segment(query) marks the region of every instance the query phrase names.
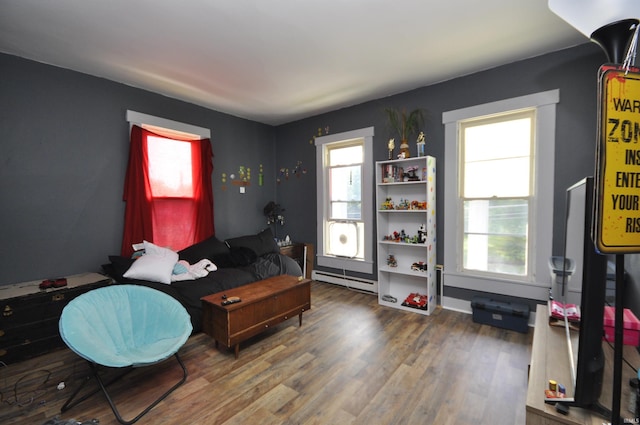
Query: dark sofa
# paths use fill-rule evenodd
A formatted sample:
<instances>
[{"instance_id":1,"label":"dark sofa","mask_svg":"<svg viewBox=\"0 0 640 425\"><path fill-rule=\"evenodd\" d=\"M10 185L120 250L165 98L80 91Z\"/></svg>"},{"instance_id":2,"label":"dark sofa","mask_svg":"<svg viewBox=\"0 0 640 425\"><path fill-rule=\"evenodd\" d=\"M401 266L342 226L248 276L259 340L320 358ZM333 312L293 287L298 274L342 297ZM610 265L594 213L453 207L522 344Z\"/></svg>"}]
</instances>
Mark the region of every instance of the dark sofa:
<instances>
[{"instance_id":1,"label":"dark sofa","mask_svg":"<svg viewBox=\"0 0 640 425\"><path fill-rule=\"evenodd\" d=\"M170 284L147 280L132 279L123 276L135 261L131 258L116 256L109 256L110 262L101 267L116 283L129 283L147 286L164 292L178 300L186 309L191 317L194 333L202 331L202 316L201 297L282 274L301 276L302 271L296 260L281 254L270 229L266 228L258 234L242 236L221 241L214 236L177 252L180 260L193 264L207 258L217 266L217 270L210 272L207 276L192 280L175 281Z\"/></svg>"}]
</instances>

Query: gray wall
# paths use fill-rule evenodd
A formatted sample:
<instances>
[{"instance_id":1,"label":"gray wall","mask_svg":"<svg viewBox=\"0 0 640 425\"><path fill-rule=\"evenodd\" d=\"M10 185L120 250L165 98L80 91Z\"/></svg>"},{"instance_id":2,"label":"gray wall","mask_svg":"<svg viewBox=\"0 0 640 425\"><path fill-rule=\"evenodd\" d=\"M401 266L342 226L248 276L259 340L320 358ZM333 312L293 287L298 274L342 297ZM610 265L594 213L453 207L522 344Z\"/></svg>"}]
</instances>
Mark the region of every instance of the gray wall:
<instances>
[{"instance_id":1,"label":"gray wall","mask_svg":"<svg viewBox=\"0 0 640 425\"><path fill-rule=\"evenodd\" d=\"M560 102L557 106L556 163L547 166L555 172L553 243L553 254L562 254L562 238L564 226L565 189L582 178L594 174L597 122L597 70L606 59L601 49L592 42L577 47L510 64L437 84L284 125L277 128L277 158L280 163L295 163L297 159L305 161L309 169L305 178L292 184L282 184L277 187L279 201L286 209L291 207L305 211L287 224L288 232L305 241L315 241L317 221L314 213L316 205L315 191L316 177L314 147L307 142L319 128L329 127L331 134L374 125L375 160L386 160L386 142L390 136L385 119L384 107L400 107L409 110L419 107L427 111L426 133L428 154L435 156L438 164L437 179L438 240L437 261L442 265L444 240L443 230L444 168L444 129L441 121L443 112L493 101L555 89L560 89ZM473 294L469 291L448 287L444 295L469 300ZM640 270L635 269L636 282L640 281ZM375 280L376 275L366 276Z\"/></svg>"},{"instance_id":2,"label":"gray wall","mask_svg":"<svg viewBox=\"0 0 640 425\"><path fill-rule=\"evenodd\" d=\"M496 68L396 95L334 111L274 128L106 80L1 54L0 104L1 166L0 193L1 200L0 284L4 284L97 270L110 254L118 253L122 234L123 216L122 188L127 157L128 125L125 121L125 110L130 109L210 128L214 153L215 230L221 239L256 232L265 226L261 208L270 200L277 200L285 209L286 224L278 229L278 236L290 235L296 241L316 242L316 180L314 136L327 127L331 134L374 125L375 160L386 159L386 141L390 137L384 114L385 107L424 108L427 112L427 152L438 159L438 263L443 262L443 213L444 135L441 120L443 112L492 101L560 88L560 102L557 109L556 164L548 164L555 170L554 253L561 253L565 188L594 171L596 135L596 73L605 56L598 46L588 43L577 47ZM221 172L235 173L239 164L251 167L253 180L244 196L230 184L222 191ZM628 256L627 263L631 276L628 291L635 296L629 303L640 308L640 267L637 256ZM257 186L258 164L263 164L265 186ZM452 291L445 295L469 299L470 293ZM298 162L306 173L292 174ZM280 169L289 169L289 179L280 174Z\"/></svg>"},{"instance_id":3,"label":"gray wall","mask_svg":"<svg viewBox=\"0 0 640 425\"><path fill-rule=\"evenodd\" d=\"M0 196L2 203L0 210L0 285L99 270L110 254L119 254L122 237L124 206L122 195L128 152L129 126L125 118L127 109L192 124L211 129L214 158L213 184L216 234L220 239L257 232L266 226L261 208L275 197L275 132L274 128L103 79L6 55L0 54L0 135L1 139ZM242 196L237 188L228 184L227 191L222 191L221 172L234 173L241 164L252 168L252 184ZM265 185L259 188L257 181L259 164L263 164Z\"/></svg>"},{"instance_id":4,"label":"gray wall","mask_svg":"<svg viewBox=\"0 0 640 425\"><path fill-rule=\"evenodd\" d=\"M296 159L302 159L309 167L307 177L302 181L287 185L282 184L277 187L279 201L286 207L301 205L315 207L315 148L307 142L319 128L329 127L330 134L375 125L374 160L385 160L387 155L386 143L390 135L383 109L390 107L411 109L420 107L428 112L425 126L427 153L437 158L438 232L442 238L444 186L444 128L442 124L442 112L547 90L560 89L560 102L557 109L556 164L548 164L555 172L554 252L561 252L565 188L586 176L594 173L596 137L596 75L599 65L606 59L600 49L593 44L586 44L578 47L515 63L385 98L277 127L277 156L279 163L295 163ZM295 235L305 240L315 241L316 215L309 213L296 216ZM443 263L443 241L438 240L438 263Z\"/></svg>"}]
</instances>

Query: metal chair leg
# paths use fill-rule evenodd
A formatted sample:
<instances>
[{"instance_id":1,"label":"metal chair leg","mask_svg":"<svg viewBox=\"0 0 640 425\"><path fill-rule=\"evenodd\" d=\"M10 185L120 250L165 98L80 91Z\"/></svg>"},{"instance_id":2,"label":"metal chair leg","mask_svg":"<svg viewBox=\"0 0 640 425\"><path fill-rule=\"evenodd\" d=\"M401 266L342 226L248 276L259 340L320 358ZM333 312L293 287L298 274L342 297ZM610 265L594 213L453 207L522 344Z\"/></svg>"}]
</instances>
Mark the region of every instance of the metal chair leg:
<instances>
[{"instance_id":1,"label":"metal chair leg","mask_svg":"<svg viewBox=\"0 0 640 425\"><path fill-rule=\"evenodd\" d=\"M88 381L91 377L90 376L80 385L61 409L64 412L92 396L101 390L110 406L117 420L124 425L129 425L136 422L163 400L171 393L186 381L188 374L185 366L177 352L174 355L183 371L183 375L179 382L178 382L170 388L135 417L128 421L122 418L114 402L108 392L107 387L121 378L133 370L132 368L129 368L105 384L99 374L97 364L89 362L93 375L96 378L99 388L92 392L85 395L79 399L72 403L71 402Z\"/></svg>"}]
</instances>

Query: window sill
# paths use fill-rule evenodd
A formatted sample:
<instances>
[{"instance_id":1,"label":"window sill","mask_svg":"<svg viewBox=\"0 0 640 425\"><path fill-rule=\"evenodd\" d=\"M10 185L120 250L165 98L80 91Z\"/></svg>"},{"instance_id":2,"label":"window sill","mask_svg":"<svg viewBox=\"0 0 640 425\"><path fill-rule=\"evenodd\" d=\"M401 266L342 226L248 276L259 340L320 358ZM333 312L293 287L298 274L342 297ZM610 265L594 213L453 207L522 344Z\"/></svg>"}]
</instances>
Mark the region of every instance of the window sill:
<instances>
[{"instance_id":1,"label":"window sill","mask_svg":"<svg viewBox=\"0 0 640 425\"><path fill-rule=\"evenodd\" d=\"M317 264L320 266L338 269L342 269L350 271L371 274L373 273L373 263L363 260L318 255L317 258Z\"/></svg>"},{"instance_id":2,"label":"window sill","mask_svg":"<svg viewBox=\"0 0 640 425\"><path fill-rule=\"evenodd\" d=\"M511 296L529 299L544 301L548 299L550 283L527 282L515 280L501 279L494 276L490 277L467 274L446 272L446 269L443 273L443 283L444 287L452 287Z\"/></svg>"}]
</instances>

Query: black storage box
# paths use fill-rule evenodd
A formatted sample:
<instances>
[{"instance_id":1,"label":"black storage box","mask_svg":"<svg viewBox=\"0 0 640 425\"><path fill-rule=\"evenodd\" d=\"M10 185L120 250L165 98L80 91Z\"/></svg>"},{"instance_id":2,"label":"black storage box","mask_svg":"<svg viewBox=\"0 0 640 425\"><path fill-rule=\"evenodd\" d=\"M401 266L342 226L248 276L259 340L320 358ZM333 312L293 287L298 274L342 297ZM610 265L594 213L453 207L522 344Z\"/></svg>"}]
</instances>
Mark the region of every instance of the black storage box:
<instances>
[{"instance_id":1,"label":"black storage box","mask_svg":"<svg viewBox=\"0 0 640 425\"><path fill-rule=\"evenodd\" d=\"M528 324L530 311L529 306L525 304L513 303L494 300L487 297L477 296L472 297L471 305L473 314L473 321L477 323L486 324L523 333L528 333L529 328Z\"/></svg>"}]
</instances>

